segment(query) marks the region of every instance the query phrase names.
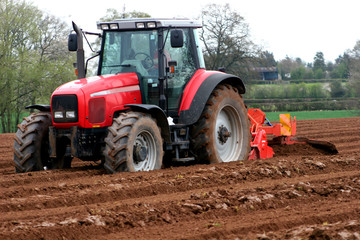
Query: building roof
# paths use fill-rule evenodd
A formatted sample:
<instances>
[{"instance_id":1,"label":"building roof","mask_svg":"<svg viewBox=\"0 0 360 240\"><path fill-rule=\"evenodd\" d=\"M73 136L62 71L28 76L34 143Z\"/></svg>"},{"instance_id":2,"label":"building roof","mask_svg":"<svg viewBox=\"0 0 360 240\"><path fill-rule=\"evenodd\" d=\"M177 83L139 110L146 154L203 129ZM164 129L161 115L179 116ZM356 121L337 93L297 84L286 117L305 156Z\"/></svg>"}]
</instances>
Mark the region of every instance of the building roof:
<instances>
[{"instance_id":1,"label":"building roof","mask_svg":"<svg viewBox=\"0 0 360 240\"><path fill-rule=\"evenodd\" d=\"M278 71L277 67L256 67L251 70L262 73L267 72L276 72Z\"/></svg>"}]
</instances>

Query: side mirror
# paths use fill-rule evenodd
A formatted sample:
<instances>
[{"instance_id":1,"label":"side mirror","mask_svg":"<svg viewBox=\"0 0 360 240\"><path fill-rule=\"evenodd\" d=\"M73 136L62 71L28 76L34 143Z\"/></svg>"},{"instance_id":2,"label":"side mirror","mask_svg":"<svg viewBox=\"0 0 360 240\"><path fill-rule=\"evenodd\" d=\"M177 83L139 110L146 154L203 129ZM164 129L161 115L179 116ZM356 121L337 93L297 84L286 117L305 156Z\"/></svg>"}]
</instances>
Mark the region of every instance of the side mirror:
<instances>
[{"instance_id":1,"label":"side mirror","mask_svg":"<svg viewBox=\"0 0 360 240\"><path fill-rule=\"evenodd\" d=\"M68 50L71 51L77 51L78 48L77 43L77 34L75 33L71 33L73 34L69 34L68 41Z\"/></svg>"},{"instance_id":2,"label":"side mirror","mask_svg":"<svg viewBox=\"0 0 360 240\"><path fill-rule=\"evenodd\" d=\"M175 29L171 30L171 47L175 48L179 48L183 47L184 41L183 35L183 31L180 29Z\"/></svg>"}]
</instances>

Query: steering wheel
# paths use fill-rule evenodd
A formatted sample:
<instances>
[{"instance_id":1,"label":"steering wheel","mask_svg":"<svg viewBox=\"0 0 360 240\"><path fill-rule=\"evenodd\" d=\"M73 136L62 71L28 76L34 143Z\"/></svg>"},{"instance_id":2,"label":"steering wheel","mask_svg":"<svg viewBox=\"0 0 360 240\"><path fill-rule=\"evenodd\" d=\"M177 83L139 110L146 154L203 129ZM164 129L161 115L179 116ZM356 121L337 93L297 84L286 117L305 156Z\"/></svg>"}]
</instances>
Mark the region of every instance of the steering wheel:
<instances>
[{"instance_id":1,"label":"steering wheel","mask_svg":"<svg viewBox=\"0 0 360 240\"><path fill-rule=\"evenodd\" d=\"M149 69L153 67L154 65L154 61L150 56L150 55L143 52L139 52L135 54L134 57L136 60L136 56L139 55L144 55L145 57L145 58L141 60L142 64L144 67L144 68L148 70Z\"/></svg>"}]
</instances>

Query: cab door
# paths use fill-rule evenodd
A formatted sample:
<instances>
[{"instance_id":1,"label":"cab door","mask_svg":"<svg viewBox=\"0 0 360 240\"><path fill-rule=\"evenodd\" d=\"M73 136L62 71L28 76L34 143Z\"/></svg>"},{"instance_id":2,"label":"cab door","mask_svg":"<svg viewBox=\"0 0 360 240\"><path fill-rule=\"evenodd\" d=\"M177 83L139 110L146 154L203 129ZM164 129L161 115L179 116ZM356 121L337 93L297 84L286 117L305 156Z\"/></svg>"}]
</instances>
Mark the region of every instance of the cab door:
<instances>
[{"instance_id":1,"label":"cab door","mask_svg":"<svg viewBox=\"0 0 360 240\"><path fill-rule=\"evenodd\" d=\"M183 36L184 42L183 46L179 48L172 48L169 38L166 42L164 51L165 53L165 62L168 67L169 61L176 61L176 66L173 73L168 73L167 87L166 92L168 104L169 114L171 116L177 115L181 100L183 90L196 71L198 67L196 56L196 49L194 49L196 46L192 40L193 38L193 34L192 29L188 28L183 28Z\"/></svg>"}]
</instances>

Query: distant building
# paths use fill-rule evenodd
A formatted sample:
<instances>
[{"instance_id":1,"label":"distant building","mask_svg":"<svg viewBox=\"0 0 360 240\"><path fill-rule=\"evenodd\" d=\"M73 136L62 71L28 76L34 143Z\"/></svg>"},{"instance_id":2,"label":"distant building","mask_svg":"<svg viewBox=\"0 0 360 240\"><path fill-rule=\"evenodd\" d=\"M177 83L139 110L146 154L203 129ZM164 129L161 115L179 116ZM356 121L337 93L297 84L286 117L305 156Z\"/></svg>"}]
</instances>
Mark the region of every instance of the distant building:
<instances>
[{"instance_id":1,"label":"distant building","mask_svg":"<svg viewBox=\"0 0 360 240\"><path fill-rule=\"evenodd\" d=\"M255 67L257 68L253 68L253 72L254 71L260 74L259 75L260 79L265 80L277 80L279 79L279 75L277 67Z\"/></svg>"}]
</instances>

